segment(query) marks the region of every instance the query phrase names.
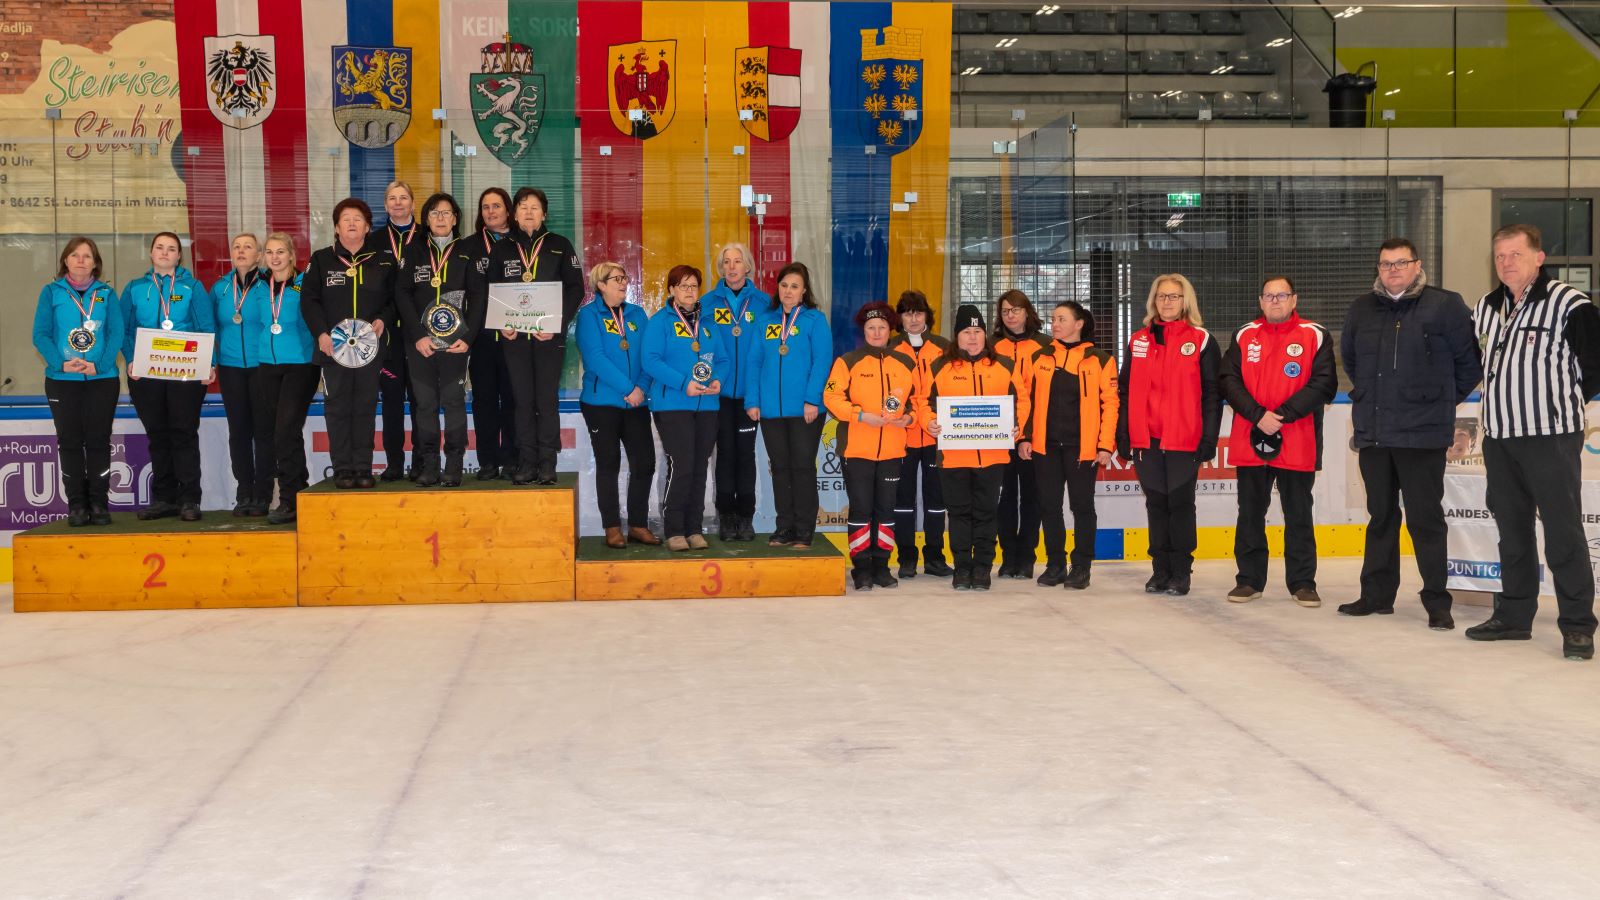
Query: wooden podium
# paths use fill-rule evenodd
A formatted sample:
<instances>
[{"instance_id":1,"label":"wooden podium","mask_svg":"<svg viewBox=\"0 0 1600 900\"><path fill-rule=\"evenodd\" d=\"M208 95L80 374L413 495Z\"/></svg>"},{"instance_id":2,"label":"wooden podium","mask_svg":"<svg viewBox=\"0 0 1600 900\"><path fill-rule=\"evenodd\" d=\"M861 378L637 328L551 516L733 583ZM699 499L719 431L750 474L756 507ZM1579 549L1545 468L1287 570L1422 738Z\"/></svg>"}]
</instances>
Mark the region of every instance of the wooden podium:
<instances>
[{"instance_id":1,"label":"wooden podium","mask_svg":"<svg viewBox=\"0 0 1600 900\"><path fill-rule=\"evenodd\" d=\"M514 486L504 481L468 481L455 488L420 488L407 481L384 483L368 490L337 490L326 480L300 493L298 500L298 599L302 606L573 600L576 528L576 475L563 472L555 486Z\"/></svg>"},{"instance_id":2,"label":"wooden podium","mask_svg":"<svg viewBox=\"0 0 1600 900\"><path fill-rule=\"evenodd\" d=\"M271 525L262 518L233 518L229 513L212 511L200 522L188 523L172 517L143 523L133 513L113 513L113 525L72 528L63 519L16 535L13 540L14 566L14 607L17 612L296 606L295 527Z\"/></svg>"},{"instance_id":3,"label":"wooden podium","mask_svg":"<svg viewBox=\"0 0 1600 900\"><path fill-rule=\"evenodd\" d=\"M582 537L578 542L576 595L579 600L677 599L698 598L743 598L797 596L843 596L849 559L821 534L807 551L768 547L764 541L729 543L708 536L708 550L673 552L663 546L630 545L622 550L607 547L602 537Z\"/></svg>"}]
</instances>

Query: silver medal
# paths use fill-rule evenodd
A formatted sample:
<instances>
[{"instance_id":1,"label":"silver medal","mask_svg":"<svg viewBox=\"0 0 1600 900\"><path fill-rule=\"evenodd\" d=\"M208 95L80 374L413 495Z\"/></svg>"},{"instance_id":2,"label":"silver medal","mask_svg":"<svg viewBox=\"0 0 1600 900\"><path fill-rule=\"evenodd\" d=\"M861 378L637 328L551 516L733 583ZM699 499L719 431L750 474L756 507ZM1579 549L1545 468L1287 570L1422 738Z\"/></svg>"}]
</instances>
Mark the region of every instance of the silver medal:
<instances>
[{"instance_id":1,"label":"silver medal","mask_svg":"<svg viewBox=\"0 0 1600 900\"><path fill-rule=\"evenodd\" d=\"M166 319L161 322L161 329L169 331L174 330L175 324L173 320L169 319Z\"/></svg>"},{"instance_id":2,"label":"silver medal","mask_svg":"<svg viewBox=\"0 0 1600 900\"><path fill-rule=\"evenodd\" d=\"M283 328L278 322L273 322L269 329L272 335L277 335L282 334Z\"/></svg>"}]
</instances>

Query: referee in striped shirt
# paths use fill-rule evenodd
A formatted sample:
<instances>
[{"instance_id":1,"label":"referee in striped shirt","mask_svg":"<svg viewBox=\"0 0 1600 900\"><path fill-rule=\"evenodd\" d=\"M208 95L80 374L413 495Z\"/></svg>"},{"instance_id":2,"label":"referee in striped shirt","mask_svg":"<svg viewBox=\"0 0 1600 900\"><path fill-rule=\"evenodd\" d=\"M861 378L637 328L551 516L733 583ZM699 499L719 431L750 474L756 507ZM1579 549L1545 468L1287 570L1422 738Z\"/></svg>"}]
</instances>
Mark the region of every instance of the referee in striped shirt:
<instances>
[{"instance_id":1,"label":"referee in striped shirt","mask_svg":"<svg viewBox=\"0 0 1600 900\"><path fill-rule=\"evenodd\" d=\"M1600 391L1600 310L1580 291L1544 275L1540 231L1532 225L1514 224L1501 227L1493 236L1494 264L1502 285L1484 296L1474 311L1474 325L1485 355L1482 413L1488 508L1498 524L1502 587L1490 619L1464 632L1472 641L1529 640L1540 587L1534 517L1543 521L1546 561L1554 582L1565 658L1585 661L1593 656L1595 588L1581 507L1585 401Z\"/></svg>"}]
</instances>

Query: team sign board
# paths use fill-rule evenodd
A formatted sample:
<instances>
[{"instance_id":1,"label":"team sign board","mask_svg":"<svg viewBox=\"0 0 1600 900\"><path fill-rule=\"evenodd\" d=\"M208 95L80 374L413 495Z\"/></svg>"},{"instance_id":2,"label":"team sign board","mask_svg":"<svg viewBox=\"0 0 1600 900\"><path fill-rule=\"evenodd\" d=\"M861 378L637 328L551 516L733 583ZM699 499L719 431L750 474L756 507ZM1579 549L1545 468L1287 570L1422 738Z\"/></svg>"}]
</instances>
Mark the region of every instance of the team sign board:
<instances>
[{"instance_id":1,"label":"team sign board","mask_svg":"<svg viewBox=\"0 0 1600 900\"><path fill-rule=\"evenodd\" d=\"M213 359L214 335L200 332L187 332L140 328L136 331L134 359L129 370L133 376L176 381L204 381L209 375Z\"/></svg>"},{"instance_id":2,"label":"team sign board","mask_svg":"<svg viewBox=\"0 0 1600 900\"><path fill-rule=\"evenodd\" d=\"M486 312L486 328L500 330L508 328L521 333L536 334L559 331L562 311L562 284L558 282L513 283L491 284L489 290L489 306Z\"/></svg>"},{"instance_id":3,"label":"team sign board","mask_svg":"<svg viewBox=\"0 0 1600 900\"><path fill-rule=\"evenodd\" d=\"M937 443L941 450L963 449L970 450L993 449L1010 449L1014 446L1015 414L1015 399L1010 396L942 397L938 399L937 415L941 428Z\"/></svg>"}]
</instances>

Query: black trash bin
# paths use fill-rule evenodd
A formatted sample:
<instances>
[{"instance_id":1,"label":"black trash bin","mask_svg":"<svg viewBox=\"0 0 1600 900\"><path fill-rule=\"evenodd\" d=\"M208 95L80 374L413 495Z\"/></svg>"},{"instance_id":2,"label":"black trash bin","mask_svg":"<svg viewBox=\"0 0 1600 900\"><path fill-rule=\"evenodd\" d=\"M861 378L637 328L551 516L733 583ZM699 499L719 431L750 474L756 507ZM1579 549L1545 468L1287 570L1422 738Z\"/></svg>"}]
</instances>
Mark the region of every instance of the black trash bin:
<instances>
[{"instance_id":1,"label":"black trash bin","mask_svg":"<svg viewBox=\"0 0 1600 900\"><path fill-rule=\"evenodd\" d=\"M1367 102L1370 95L1376 90L1377 82L1375 78L1352 73L1345 73L1330 78L1322 89L1328 95L1330 127L1341 128L1361 128L1367 125Z\"/></svg>"}]
</instances>

